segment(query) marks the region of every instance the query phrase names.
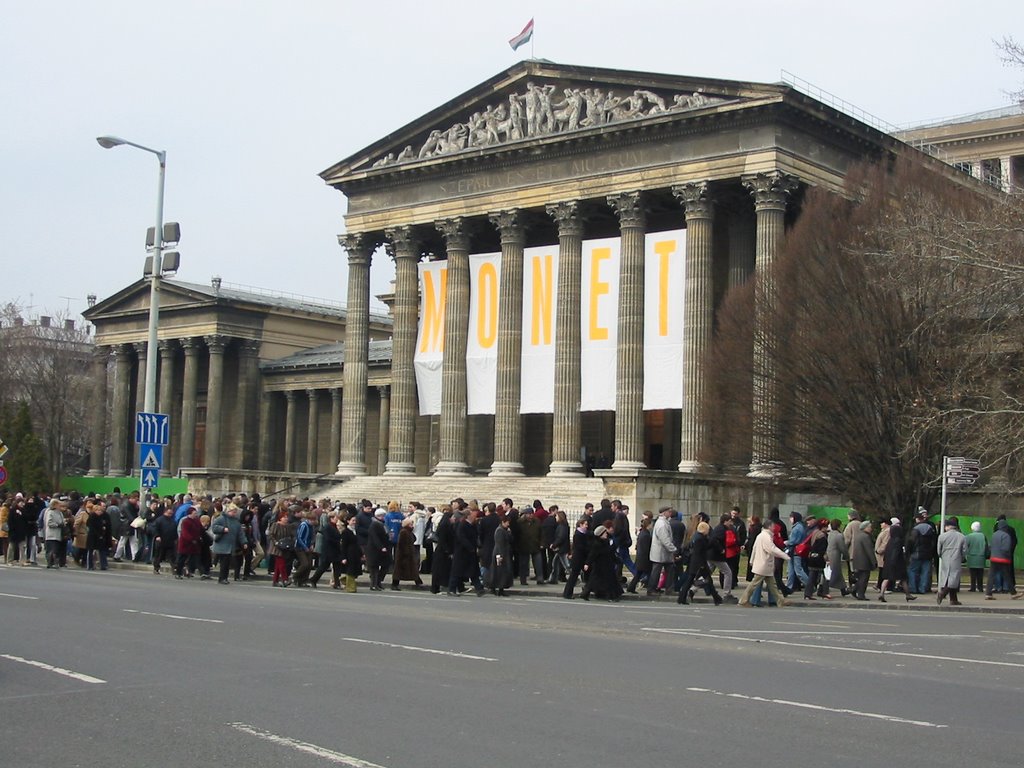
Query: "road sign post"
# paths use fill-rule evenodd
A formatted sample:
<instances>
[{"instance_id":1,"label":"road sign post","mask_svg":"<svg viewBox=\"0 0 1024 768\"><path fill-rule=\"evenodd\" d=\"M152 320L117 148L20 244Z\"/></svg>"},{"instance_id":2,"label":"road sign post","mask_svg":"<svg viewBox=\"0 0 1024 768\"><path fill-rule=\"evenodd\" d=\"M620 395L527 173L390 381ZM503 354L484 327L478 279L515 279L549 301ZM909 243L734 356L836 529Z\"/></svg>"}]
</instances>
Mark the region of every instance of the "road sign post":
<instances>
[{"instance_id":1,"label":"road sign post","mask_svg":"<svg viewBox=\"0 0 1024 768\"><path fill-rule=\"evenodd\" d=\"M980 461L963 457L949 457L943 456L941 504L940 509L940 535L945 526L947 499L947 490L950 485L961 487L973 486L980 477Z\"/></svg>"},{"instance_id":2,"label":"road sign post","mask_svg":"<svg viewBox=\"0 0 1024 768\"><path fill-rule=\"evenodd\" d=\"M135 441L139 447L140 486L145 489L151 489L157 486L161 469L164 449L169 443L170 437L170 423L169 416L165 414L138 412L136 416L135 429Z\"/></svg>"}]
</instances>

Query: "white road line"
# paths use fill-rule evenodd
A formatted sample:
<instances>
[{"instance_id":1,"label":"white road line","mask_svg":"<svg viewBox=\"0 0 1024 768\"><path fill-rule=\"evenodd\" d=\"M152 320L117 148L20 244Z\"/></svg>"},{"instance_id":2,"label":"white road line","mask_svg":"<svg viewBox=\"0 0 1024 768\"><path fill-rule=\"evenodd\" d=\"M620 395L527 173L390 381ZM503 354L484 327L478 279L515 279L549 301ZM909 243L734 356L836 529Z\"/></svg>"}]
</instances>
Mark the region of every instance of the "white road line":
<instances>
[{"instance_id":1,"label":"white road line","mask_svg":"<svg viewBox=\"0 0 1024 768\"><path fill-rule=\"evenodd\" d=\"M983 635L965 634L904 633L896 632L868 632L846 631L826 631L810 630L806 631L794 630L722 630L712 629L707 631L718 633L749 634L781 634L816 635L863 636L899 637L916 638L946 638L969 639L980 639Z\"/></svg>"},{"instance_id":2,"label":"white road line","mask_svg":"<svg viewBox=\"0 0 1024 768\"><path fill-rule=\"evenodd\" d=\"M13 594L5 593L0 593L0 597L6 597L19 599L34 600L38 600L38 597L22 595Z\"/></svg>"},{"instance_id":3,"label":"white road line","mask_svg":"<svg viewBox=\"0 0 1024 768\"><path fill-rule=\"evenodd\" d=\"M47 664L42 662L26 659L18 656L7 654L0 654L0 658L2 658L32 666L49 671L83 682L93 684L103 684L108 681L102 679Z\"/></svg>"},{"instance_id":4,"label":"white road line","mask_svg":"<svg viewBox=\"0 0 1024 768\"><path fill-rule=\"evenodd\" d=\"M937 656L921 653L913 653L884 650L867 649L844 647L843 652L906 657L916 659L927 663L935 661L946 661L959 663L1024 668L1024 663L1017 663L954 657ZM680 634L689 637L701 637L717 641L725 639L754 643L779 645L802 648L818 649L833 652L837 649L833 647L804 643L798 643L779 640L712 634L702 635L690 630L682 630L655 628L643 628L643 631L670 634Z\"/></svg>"},{"instance_id":5,"label":"white road line","mask_svg":"<svg viewBox=\"0 0 1024 768\"><path fill-rule=\"evenodd\" d=\"M404 650L469 659L493 662L499 661L498 659L455 652L418 647L357 638L346 637L341 639L346 641L358 643L375 645Z\"/></svg>"},{"instance_id":6,"label":"white road line","mask_svg":"<svg viewBox=\"0 0 1024 768\"><path fill-rule=\"evenodd\" d=\"M208 623L224 624L222 620L211 619L191 617L179 615L152 612L128 609L123 609L123 612L131 613L141 615L153 616L179 620L184 620Z\"/></svg>"},{"instance_id":7,"label":"white road line","mask_svg":"<svg viewBox=\"0 0 1024 768\"><path fill-rule=\"evenodd\" d=\"M237 730L275 744L292 748L340 765L350 766L350 768L383 768L383 766L309 743L282 736L242 723L234 722L227 725Z\"/></svg>"},{"instance_id":8,"label":"white road line","mask_svg":"<svg viewBox=\"0 0 1024 768\"><path fill-rule=\"evenodd\" d=\"M777 625L790 626L815 627L836 628L834 623L821 623L821 624L797 622L791 622L775 621L771 624Z\"/></svg>"},{"instance_id":9,"label":"white road line","mask_svg":"<svg viewBox=\"0 0 1024 768\"><path fill-rule=\"evenodd\" d=\"M1020 637L1024 636L1024 633L1018 632L1013 632L990 630L980 630L984 634L998 634L1009 635L1013 636Z\"/></svg>"},{"instance_id":10,"label":"white road line","mask_svg":"<svg viewBox=\"0 0 1024 768\"><path fill-rule=\"evenodd\" d=\"M947 725L902 718L884 714L858 711L779 699L773 699L736 693L731 693L702 688L688 687L688 691L751 701L789 706L837 714L845 714L896 723L935 728L947 728Z\"/></svg>"}]
</instances>

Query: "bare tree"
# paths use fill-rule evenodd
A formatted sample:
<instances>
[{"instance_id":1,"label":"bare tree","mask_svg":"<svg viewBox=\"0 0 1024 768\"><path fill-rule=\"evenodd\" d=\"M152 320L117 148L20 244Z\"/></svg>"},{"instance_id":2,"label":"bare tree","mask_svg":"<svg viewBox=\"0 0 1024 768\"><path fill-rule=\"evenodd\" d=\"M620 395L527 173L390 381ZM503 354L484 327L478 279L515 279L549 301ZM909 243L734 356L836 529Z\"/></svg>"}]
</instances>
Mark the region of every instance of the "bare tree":
<instances>
[{"instance_id":1,"label":"bare tree","mask_svg":"<svg viewBox=\"0 0 1024 768\"><path fill-rule=\"evenodd\" d=\"M1024 46L1017 42L1010 36L1004 36L1002 41L996 41L996 45L1000 52L1000 58L1005 65L1020 68L1024 68ZM1024 89L1020 89L1015 91L1009 92L1009 95L1020 103L1024 103Z\"/></svg>"},{"instance_id":2,"label":"bare tree","mask_svg":"<svg viewBox=\"0 0 1024 768\"><path fill-rule=\"evenodd\" d=\"M709 414L721 414L737 394L722 382L746 380L771 395L775 410L762 424L750 419L750 436L771 445L780 476L808 480L849 498L868 511L906 515L917 505L928 506L941 486L938 479L942 454L972 453L1015 483L1024 431L1019 341L1024 277L1021 200L984 197L908 160L889 167L875 166L851 170L844 196L813 189L807 196L801 218L791 230L770 275L761 276L757 289L729 295L720 310L718 330L709 358ZM708 458L719 465L733 463L744 447L733 439L708 448ZM748 353L754 347L770 353L769 380L757 381ZM723 428L710 423L708 433L721 436ZM763 319L754 328L755 301Z\"/></svg>"}]
</instances>

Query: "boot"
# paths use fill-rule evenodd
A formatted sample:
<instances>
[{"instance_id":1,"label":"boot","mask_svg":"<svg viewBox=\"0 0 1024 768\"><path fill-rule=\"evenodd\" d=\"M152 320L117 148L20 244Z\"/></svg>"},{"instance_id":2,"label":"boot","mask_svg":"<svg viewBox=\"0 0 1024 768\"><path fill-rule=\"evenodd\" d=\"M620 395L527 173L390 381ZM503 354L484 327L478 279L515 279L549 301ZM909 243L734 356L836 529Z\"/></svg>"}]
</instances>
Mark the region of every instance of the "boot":
<instances>
[{"instance_id":1,"label":"boot","mask_svg":"<svg viewBox=\"0 0 1024 768\"><path fill-rule=\"evenodd\" d=\"M948 593L948 589L944 587L938 591L936 599L938 605L941 605Z\"/></svg>"}]
</instances>

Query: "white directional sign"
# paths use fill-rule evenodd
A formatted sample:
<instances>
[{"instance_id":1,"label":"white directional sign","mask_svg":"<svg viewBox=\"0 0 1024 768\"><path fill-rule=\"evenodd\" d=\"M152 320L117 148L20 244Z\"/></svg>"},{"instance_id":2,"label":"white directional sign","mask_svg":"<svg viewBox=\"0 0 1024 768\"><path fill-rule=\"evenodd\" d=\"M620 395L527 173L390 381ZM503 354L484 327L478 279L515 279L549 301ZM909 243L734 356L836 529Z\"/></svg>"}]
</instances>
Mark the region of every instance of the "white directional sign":
<instances>
[{"instance_id":1,"label":"white directional sign","mask_svg":"<svg viewBox=\"0 0 1024 768\"><path fill-rule=\"evenodd\" d=\"M170 434L169 416L165 414L138 412L136 416L135 431L135 442L139 444L148 444L164 446L168 445Z\"/></svg>"},{"instance_id":2,"label":"white directional sign","mask_svg":"<svg viewBox=\"0 0 1024 768\"><path fill-rule=\"evenodd\" d=\"M158 485L159 472L154 469L144 469L142 472L141 483L142 487L151 489Z\"/></svg>"}]
</instances>

